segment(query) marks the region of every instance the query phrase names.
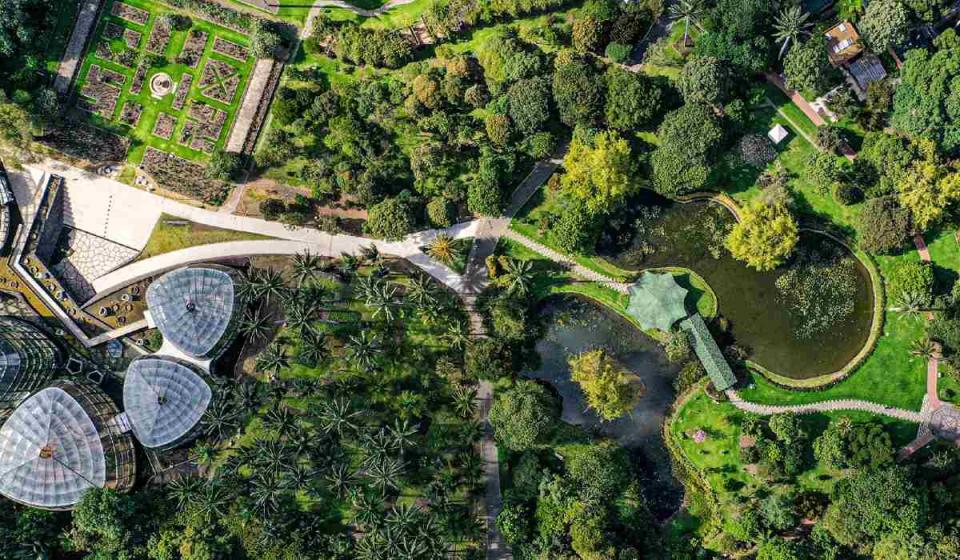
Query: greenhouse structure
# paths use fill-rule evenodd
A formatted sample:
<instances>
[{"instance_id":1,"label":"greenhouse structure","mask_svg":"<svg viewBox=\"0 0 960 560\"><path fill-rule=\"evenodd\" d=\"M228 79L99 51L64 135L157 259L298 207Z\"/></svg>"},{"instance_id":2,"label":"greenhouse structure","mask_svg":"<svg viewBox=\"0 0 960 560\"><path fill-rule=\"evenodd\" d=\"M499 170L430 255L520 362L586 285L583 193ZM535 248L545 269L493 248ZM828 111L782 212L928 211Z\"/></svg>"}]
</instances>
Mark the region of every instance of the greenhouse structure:
<instances>
[{"instance_id":1,"label":"greenhouse structure","mask_svg":"<svg viewBox=\"0 0 960 560\"><path fill-rule=\"evenodd\" d=\"M62 364L62 353L55 343L43 332L29 322L11 316L1 316L0 321L0 409L12 408L49 382Z\"/></svg>"},{"instance_id":2,"label":"greenhouse structure","mask_svg":"<svg viewBox=\"0 0 960 560\"><path fill-rule=\"evenodd\" d=\"M236 283L241 278L235 270L216 265L183 268L169 272L150 284L146 296L150 319L160 331L167 346L168 342L177 353L192 360L202 361L216 359L229 345L237 326L240 308ZM161 349L161 354L172 354Z\"/></svg>"},{"instance_id":3,"label":"greenhouse structure","mask_svg":"<svg viewBox=\"0 0 960 560\"><path fill-rule=\"evenodd\" d=\"M138 441L147 448L172 448L184 442L194 435L202 417L211 402L213 393L201 370L188 362L169 357L153 355L136 359L128 366L123 387L123 400L125 412Z\"/></svg>"},{"instance_id":4,"label":"greenhouse structure","mask_svg":"<svg viewBox=\"0 0 960 560\"><path fill-rule=\"evenodd\" d=\"M68 510L74 507L86 491L92 488L107 488L125 492L133 486L136 472L135 453L132 437L124 432L118 419L119 409L97 385L84 381L60 380L36 393L17 407L0 429L0 494L25 505L50 510Z\"/></svg>"}]
</instances>

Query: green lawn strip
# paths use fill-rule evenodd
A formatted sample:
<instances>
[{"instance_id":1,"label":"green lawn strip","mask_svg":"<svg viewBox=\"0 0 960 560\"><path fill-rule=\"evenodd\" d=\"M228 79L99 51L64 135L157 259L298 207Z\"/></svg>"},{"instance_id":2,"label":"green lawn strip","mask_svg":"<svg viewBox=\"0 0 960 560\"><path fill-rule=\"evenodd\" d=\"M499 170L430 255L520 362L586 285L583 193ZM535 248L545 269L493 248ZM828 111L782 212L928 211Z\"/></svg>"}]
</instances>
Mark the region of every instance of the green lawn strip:
<instances>
[{"instance_id":1,"label":"green lawn strip","mask_svg":"<svg viewBox=\"0 0 960 560\"><path fill-rule=\"evenodd\" d=\"M244 34L219 26L195 16L191 17L194 29L206 32L208 36L203 55L195 69L175 62L190 31L174 31L165 53L168 64L150 69L139 94L132 94L130 88L137 68L129 68L97 58L95 48L108 22L142 32L139 50L144 52L154 25L160 16L178 11L164 5L144 0L127 0L127 4L149 11L151 15L147 24L142 27L109 15L110 4L104 7L104 14L98 25L92 46L84 60L78 78L78 89L82 87L91 66L95 64L124 74L126 78L114 113L110 119L90 114L87 118L96 125L131 139L131 148L127 159L134 164L140 163L148 146L193 161L207 161L210 155L178 143L192 101L199 101L226 112L227 118L220 136L215 143L215 149L222 149L227 141L253 67L253 58L240 62L213 51L214 38L218 36L244 46L249 46L249 40ZM202 95L199 85L205 64L212 59L227 62L237 70L240 84L231 103L224 103ZM179 83L186 72L193 75L190 92L182 110L173 110L172 105L175 94L169 94L161 100L154 99L150 94L149 81L154 74L163 71ZM137 127L131 129L117 120L126 101L135 101L144 107ZM179 119L169 141L152 134L157 118L162 111Z\"/></svg>"},{"instance_id":2,"label":"green lawn strip","mask_svg":"<svg viewBox=\"0 0 960 560\"><path fill-rule=\"evenodd\" d=\"M748 414L737 409L728 402L714 402L701 390L697 390L667 421L667 433L675 445L706 480L715 493L720 505L718 513L733 511L731 507L745 495L779 491L778 487L746 471L739 455L740 426ZM912 440L916 433L916 424L855 411L803 415L804 425L812 441L823 431L831 420L847 415L853 422L879 422L890 433L893 444L897 449ZM819 464L813 464L796 478L801 489L828 492L845 473ZM697 526L704 519L680 519L681 526L668 528L674 533ZM707 513L694 502L688 512L696 518ZM697 444L692 437L699 430L706 432L706 439Z\"/></svg>"},{"instance_id":3,"label":"green lawn strip","mask_svg":"<svg viewBox=\"0 0 960 560\"><path fill-rule=\"evenodd\" d=\"M141 260L173 251L195 246L232 241L253 240L267 240L269 236L220 228L189 222L167 214L162 214L156 224L146 245L136 260Z\"/></svg>"},{"instance_id":4,"label":"green lawn strip","mask_svg":"<svg viewBox=\"0 0 960 560\"><path fill-rule=\"evenodd\" d=\"M817 127L796 104L795 104L778 88L768 82L764 82L763 87L768 97L778 109L783 111L789 119L805 133L812 138L816 136Z\"/></svg>"},{"instance_id":5,"label":"green lawn strip","mask_svg":"<svg viewBox=\"0 0 960 560\"><path fill-rule=\"evenodd\" d=\"M586 268L609 277L616 281L629 281L636 275L619 268L600 257L579 255L574 255L570 257L578 264ZM536 226L519 222L515 220L510 227L515 231L561 254L566 254L548 239L539 235Z\"/></svg>"}]
</instances>

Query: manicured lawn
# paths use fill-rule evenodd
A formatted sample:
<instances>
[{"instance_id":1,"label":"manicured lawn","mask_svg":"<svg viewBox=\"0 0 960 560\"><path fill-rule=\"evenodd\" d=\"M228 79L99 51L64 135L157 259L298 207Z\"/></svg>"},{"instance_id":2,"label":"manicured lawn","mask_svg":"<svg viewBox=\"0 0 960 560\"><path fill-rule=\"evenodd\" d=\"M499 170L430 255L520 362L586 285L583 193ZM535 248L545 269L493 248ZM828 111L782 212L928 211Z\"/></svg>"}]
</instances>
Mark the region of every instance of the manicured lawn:
<instances>
[{"instance_id":1,"label":"manicured lawn","mask_svg":"<svg viewBox=\"0 0 960 560\"><path fill-rule=\"evenodd\" d=\"M126 0L125 4L148 11L151 16L144 26L111 15L111 7L117 0L110 0L105 5L88 53L81 67L76 86L79 93L87 82L93 66L120 73L124 78L118 101L112 111L96 114L77 109L96 125L132 139L129 162L139 164L148 146L189 160L202 162L209 160L209 153L225 146L255 60L249 54L243 62L214 51L214 42L217 37L245 48L249 47L249 40L247 36L193 16L191 30L173 31L161 57L146 52L146 47L160 16L174 11L164 5L146 0ZM201 103L225 114L225 121L216 138L209 138L212 143L205 150L189 146L190 140L184 138L184 127L199 127L198 121L188 117L191 107ZM128 65L102 58L97 51L109 23L140 34L133 62ZM231 97L229 86L225 91L229 101L217 100L209 96L218 86L202 90L200 86L206 65L218 62L226 64L224 71L236 75L223 81L237 81L236 88ZM166 72L180 88L186 76L191 76L192 82L183 107L179 109L172 107L177 93L173 92L159 99L151 95L150 79L159 72ZM177 61L192 31L207 33L202 53L195 69ZM137 70L137 60L151 56L155 58L149 66L139 94L131 90ZM156 124L162 112L168 114L175 122L170 138L166 139L154 134ZM121 115L127 102L142 106L142 113L134 126L121 122ZM124 40L115 39L109 42L114 50L131 50L121 46Z\"/></svg>"},{"instance_id":2,"label":"manicured lawn","mask_svg":"<svg viewBox=\"0 0 960 560\"><path fill-rule=\"evenodd\" d=\"M190 247L214 243L233 241L270 239L267 236L218 228L186 221L163 213L156 224L146 245L136 260L141 260L169 252Z\"/></svg>"}]
</instances>

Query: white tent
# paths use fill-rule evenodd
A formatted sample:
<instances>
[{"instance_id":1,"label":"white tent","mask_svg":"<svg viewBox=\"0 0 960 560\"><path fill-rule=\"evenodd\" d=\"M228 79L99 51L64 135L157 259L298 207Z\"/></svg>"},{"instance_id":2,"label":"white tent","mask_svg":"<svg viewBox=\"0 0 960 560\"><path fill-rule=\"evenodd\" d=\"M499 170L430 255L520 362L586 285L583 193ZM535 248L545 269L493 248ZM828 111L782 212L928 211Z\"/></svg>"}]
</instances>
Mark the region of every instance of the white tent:
<instances>
[{"instance_id":1,"label":"white tent","mask_svg":"<svg viewBox=\"0 0 960 560\"><path fill-rule=\"evenodd\" d=\"M768 133L768 137L775 145L780 143L789 136L789 132L786 128L779 124L776 124Z\"/></svg>"}]
</instances>

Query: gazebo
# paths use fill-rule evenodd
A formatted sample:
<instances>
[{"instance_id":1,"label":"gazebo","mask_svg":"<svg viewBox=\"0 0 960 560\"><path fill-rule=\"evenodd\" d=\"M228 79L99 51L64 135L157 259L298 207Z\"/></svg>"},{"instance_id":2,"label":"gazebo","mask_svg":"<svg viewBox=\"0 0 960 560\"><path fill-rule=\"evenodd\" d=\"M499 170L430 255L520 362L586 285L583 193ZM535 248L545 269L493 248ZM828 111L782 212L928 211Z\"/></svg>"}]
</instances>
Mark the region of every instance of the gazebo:
<instances>
[{"instance_id":1,"label":"gazebo","mask_svg":"<svg viewBox=\"0 0 960 560\"><path fill-rule=\"evenodd\" d=\"M788 130L780 124L776 124L773 128L770 129L767 135L770 140L776 145L778 145L789 136Z\"/></svg>"},{"instance_id":2,"label":"gazebo","mask_svg":"<svg viewBox=\"0 0 960 560\"><path fill-rule=\"evenodd\" d=\"M678 285L673 274L666 272L645 272L640 277L629 289L630 298L627 311L636 320L644 330L657 329L668 333L676 322L688 316L684 301L687 293L686 289Z\"/></svg>"}]
</instances>

